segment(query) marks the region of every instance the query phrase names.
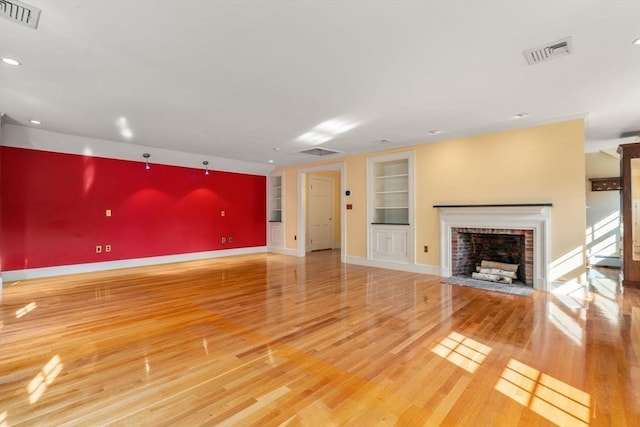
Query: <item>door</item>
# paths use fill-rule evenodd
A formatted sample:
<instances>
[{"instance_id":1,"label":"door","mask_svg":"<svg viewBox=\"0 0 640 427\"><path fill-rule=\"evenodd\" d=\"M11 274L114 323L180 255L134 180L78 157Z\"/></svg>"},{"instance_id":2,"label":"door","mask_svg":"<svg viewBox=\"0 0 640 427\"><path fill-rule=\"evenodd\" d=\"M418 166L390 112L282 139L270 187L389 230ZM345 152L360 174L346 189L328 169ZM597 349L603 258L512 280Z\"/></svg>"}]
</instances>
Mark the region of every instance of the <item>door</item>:
<instances>
[{"instance_id":1,"label":"door","mask_svg":"<svg viewBox=\"0 0 640 427\"><path fill-rule=\"evenodd\" d=\"M309 235L310 239L309 244L310 250L314 251L317 250L332 249L333 233L333 222L332 218L333 212L333 201L334 195L333 189L334 185L333 180L326 178L310 176L309 181Z\"/></svg>"}]
</instances>

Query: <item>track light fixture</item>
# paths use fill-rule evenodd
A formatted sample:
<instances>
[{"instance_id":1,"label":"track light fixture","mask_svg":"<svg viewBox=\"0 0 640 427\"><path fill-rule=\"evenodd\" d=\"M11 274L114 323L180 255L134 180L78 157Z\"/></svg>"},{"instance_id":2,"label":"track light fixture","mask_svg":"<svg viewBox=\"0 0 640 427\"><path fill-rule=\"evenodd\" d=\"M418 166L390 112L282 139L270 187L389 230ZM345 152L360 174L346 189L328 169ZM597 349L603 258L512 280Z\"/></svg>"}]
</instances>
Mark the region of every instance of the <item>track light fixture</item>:
<instances>
[{"instance_id":1,"label":"track light fixture","mask_svg":"<svg viewBox=\"0 0 640 427\"><path fill-rule=\"evenodd\" d=\"M209 171L208 166L209 162L205 160L201 163L205 166L205 175L209 175Z\"/></svg>"},{"instance_id":2,"label":"track light fixture","mask_svg":"<svg viewBox=\"0 0 640 427\"><path fill-rule=\"evenodd\" d=\"M143 156L145 159L145 169L150 169L149 158L150 158L150 154L148 153L144 153Z\"/></svg>"}]
</instances>

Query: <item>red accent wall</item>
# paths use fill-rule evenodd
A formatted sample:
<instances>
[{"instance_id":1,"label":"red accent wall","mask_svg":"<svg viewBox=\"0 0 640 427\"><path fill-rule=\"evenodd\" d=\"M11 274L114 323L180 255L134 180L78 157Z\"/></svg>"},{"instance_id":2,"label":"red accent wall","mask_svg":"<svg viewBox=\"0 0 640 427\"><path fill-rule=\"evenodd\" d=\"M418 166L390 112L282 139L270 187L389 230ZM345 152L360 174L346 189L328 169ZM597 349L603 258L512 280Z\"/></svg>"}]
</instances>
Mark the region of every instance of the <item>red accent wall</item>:
<instances>
[{"instance_id":1,"label":"red accent wall","mask_svg":"<svg viewBox=\"0 0 640 427\"><path fill-rule=\"evenodd\" d=\"M145 170L143 161L135 162L0 146L0 179L2 210L2 238L0 249L4 271L156 256L266 245L266 177L246 174L211 171L209 176L199 169L152 164L151 169ZM111 245L113 251L105 253L105 245ZM102 253L96 253L96 245L102 245ZM112 210L112 217L106 217L106 209ZM223 236L228 243L220 243Z\"/></svg>"}]
</instances>

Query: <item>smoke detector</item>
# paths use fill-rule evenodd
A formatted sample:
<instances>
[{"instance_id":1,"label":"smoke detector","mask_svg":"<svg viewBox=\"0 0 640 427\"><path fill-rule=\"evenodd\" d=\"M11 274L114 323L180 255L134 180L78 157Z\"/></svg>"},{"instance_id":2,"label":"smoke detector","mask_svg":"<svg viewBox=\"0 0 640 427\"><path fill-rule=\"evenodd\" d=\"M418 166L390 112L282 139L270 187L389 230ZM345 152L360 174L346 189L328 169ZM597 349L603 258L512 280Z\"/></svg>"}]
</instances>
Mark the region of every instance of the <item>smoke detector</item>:
<instances>
[{"instance_id":1,"label":"smoke detector","mask_svg":"<svg viewBox=\"0 0 640 427\"><path fill-rule=\"evenodd\" d=\"M36 30L39 20L41 10L16 0L0 0L0 16L1 16L14 22L28 27Z\"/></svg>"},{"instance_id":2,"label":"smoke detector","mask_svg":"<svg viewBox=\"0 0 640 427\"><path fill-rule=\"evenodd\" d=\"M572 53L572 45L571 36L558 41L546 44L546 45L526 50L523 53L529 65L533 65L542 62L557 58Z\"/></svg>"}]
</instances>

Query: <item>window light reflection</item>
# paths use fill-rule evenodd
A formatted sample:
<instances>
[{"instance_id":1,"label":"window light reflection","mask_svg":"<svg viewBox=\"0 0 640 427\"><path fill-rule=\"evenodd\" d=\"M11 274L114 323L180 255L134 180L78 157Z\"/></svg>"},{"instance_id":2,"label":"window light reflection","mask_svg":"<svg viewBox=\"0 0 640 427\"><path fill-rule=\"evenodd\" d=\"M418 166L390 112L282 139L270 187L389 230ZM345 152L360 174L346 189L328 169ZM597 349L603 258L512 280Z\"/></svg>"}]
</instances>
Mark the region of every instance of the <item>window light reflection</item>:
<instances>
[{"instance_id":1,"label":"window light reflection","mask_svg":"<svg viewBox=\"0 0 640 427\"><path fill-rule=\"evenodd\" d=\"M456 332L452 332L431 350L436 354L470 373L474 373L490 352L491 348Z\"/></svg>"},{"instance_id":2,"label":"window light reflection","mask_svg":"<svg viewBox=\"0 0 640 427\"><path fill-rule=\"evenodd\" d=\"M63 368L59 355L55 355L31 381L28 386L27 390L29 394L29 400L31 404L35 404L46 390L49 385L51 385Z\"/></svg>"},{"instance_id":3,"label":"window light reflection","mask_svg":"<svg viewBox=\"0 0 640 427\"><path fill-rule=\"evenodd\" d=\"M31 302L23 307L16 311L16 318L20 318L24 316L35 309L37 306L35 302Z\"/></svg>"},{"instance_id":4,"label":"window light reflection","mask_svg":"<svg viewBox=\"0 0 640 427\"><path fill-rule=\"evenodd\" d=\"M523 406L528 407L533 411L544 418L560 426L588 426L590 417L590 395L551 376L543 373L529 366L514 359L511 359L504 370L494 388Z\"/></svg>"},{"instance_id":5,"label":"window light reflection","mask_svg":"<svg viewBox=\"0 0 640 427\"><path fill-rule=\"evenodd\" d=\"M554 303L549 302L547 307L548 309L548 316L554 326L579 346L583 345L584 330L582 326L572 317L566 313Z\"/></svg>"},{"instance_id":6,"label":"window light reflection","mask_svg":"<svg viewBox=\"0 0 640 427\"><path fill-rule=\"evenodd\" d=\"M552 262L550 266L550 277L552 281L558 280L584 265L584 247L579 246Z\"/></svg>"}]
</instances>

